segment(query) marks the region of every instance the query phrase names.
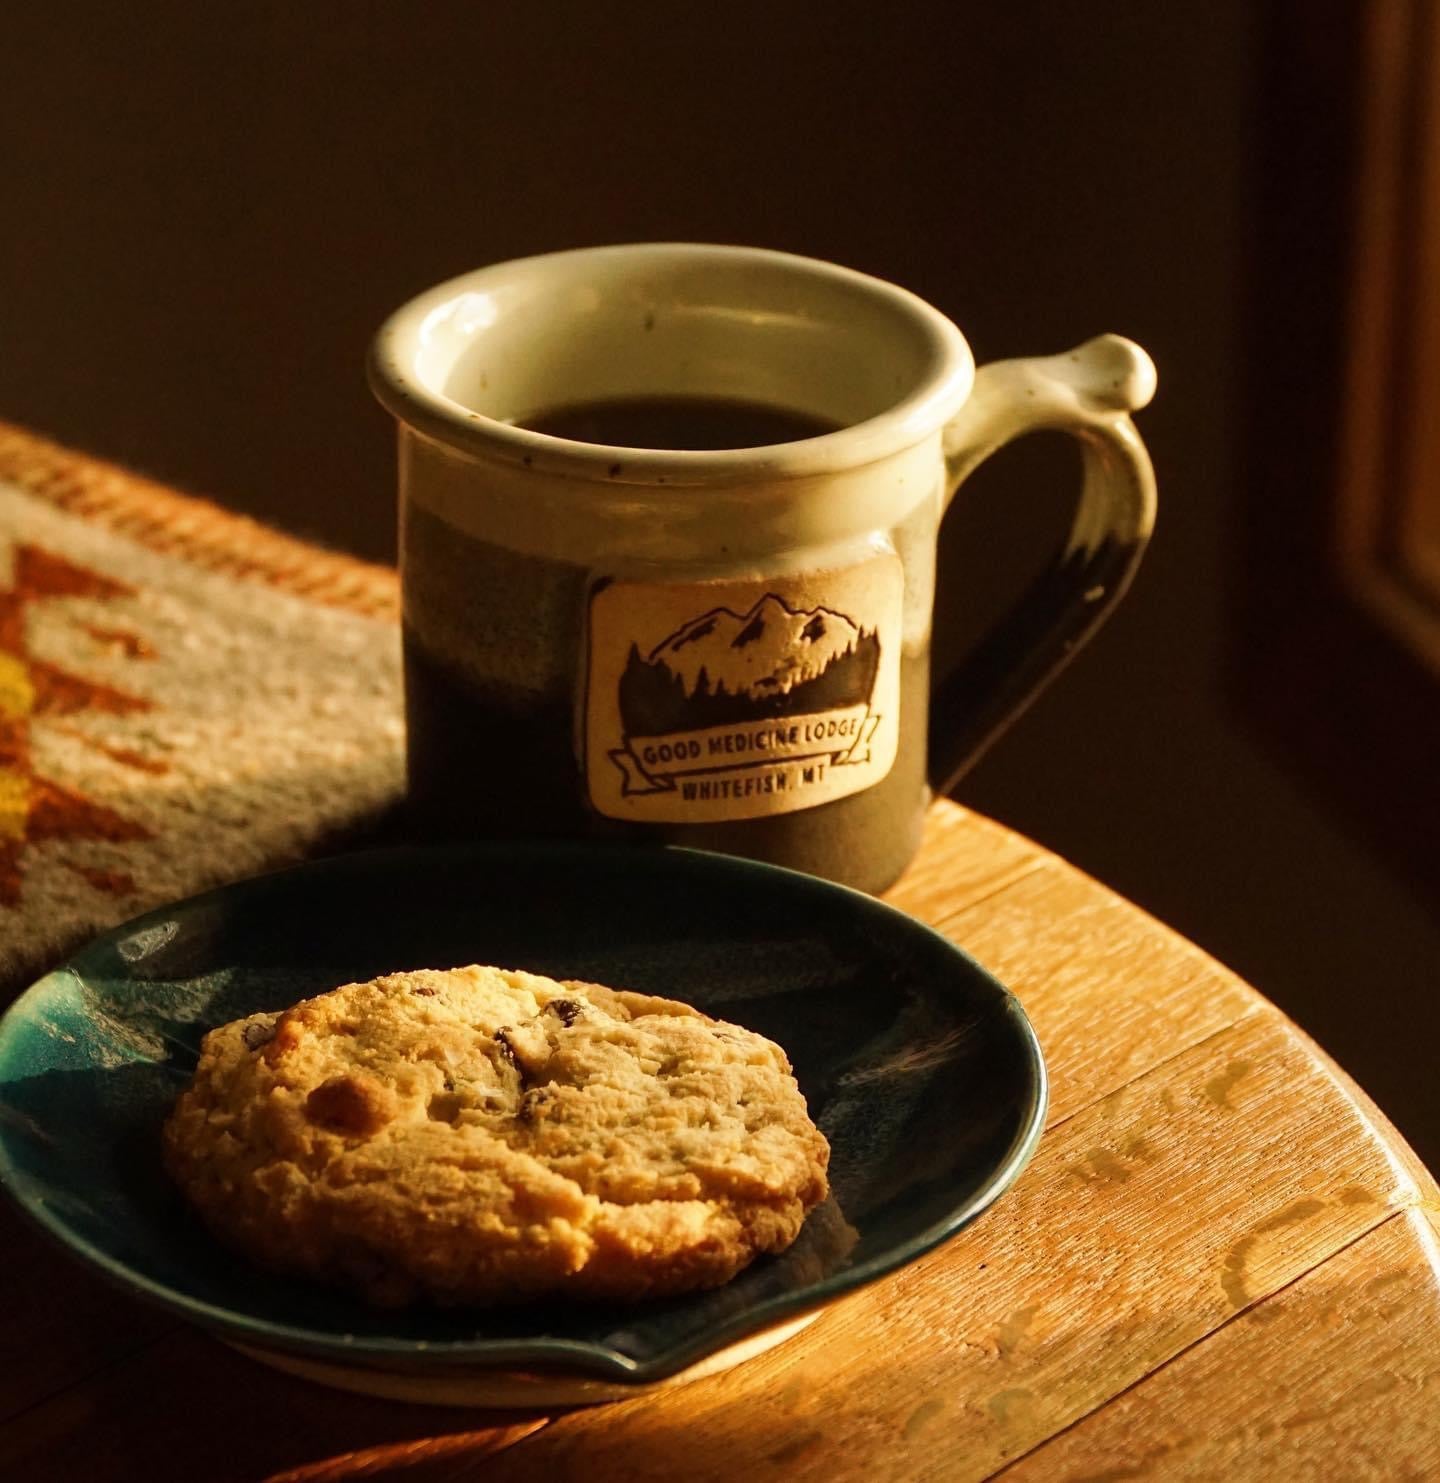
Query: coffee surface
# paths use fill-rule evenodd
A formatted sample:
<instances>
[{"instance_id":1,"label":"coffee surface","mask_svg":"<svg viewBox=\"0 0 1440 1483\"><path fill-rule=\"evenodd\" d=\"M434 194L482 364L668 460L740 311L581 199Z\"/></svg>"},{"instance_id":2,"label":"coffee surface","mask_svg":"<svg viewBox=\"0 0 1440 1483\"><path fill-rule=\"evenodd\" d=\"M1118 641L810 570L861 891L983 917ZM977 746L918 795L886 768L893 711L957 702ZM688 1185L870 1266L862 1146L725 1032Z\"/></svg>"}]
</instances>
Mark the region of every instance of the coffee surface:
<instances>
[{"instance_id":1,"label":"coffee surface","mask_svg":"<svg viewBox=\"0 0 1440 1483\"><path fill-rule=\"evenodd\" d=\"M707 451L768 446L815 437L838 430L840 423L811 414L746 400L688 396L644 396L596 400L559 406L520 420L519 426L552 436L599 445L683 451Z\"/></svg>"}]
</instances>

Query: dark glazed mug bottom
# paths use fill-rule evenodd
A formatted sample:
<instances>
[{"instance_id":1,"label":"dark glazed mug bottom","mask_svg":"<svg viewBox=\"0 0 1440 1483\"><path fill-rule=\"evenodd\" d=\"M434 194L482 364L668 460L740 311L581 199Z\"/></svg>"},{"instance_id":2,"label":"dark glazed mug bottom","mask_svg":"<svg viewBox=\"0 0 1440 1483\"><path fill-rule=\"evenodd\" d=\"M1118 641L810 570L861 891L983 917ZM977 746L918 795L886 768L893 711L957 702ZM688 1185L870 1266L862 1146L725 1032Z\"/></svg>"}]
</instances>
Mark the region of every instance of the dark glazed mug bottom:
<instances>
[{"instance_id":1,"label":"dark glazed mug bottom","mask_svg":"<svg viewBox=\"0 0 1440 1483\"><path fill-rule=\"evenodd\" d=\"M861 792L807 810L703 825L633 824L601 816L589 804L574 750L573 702L472 682L435 658L407 631L405 642L408 782L412 827L421 837L437 839L539 838L592 838L634 843L672 844L750 858L791 868L877 894L895 882L918 849L929 792L925 779L929 655L908 656L902 661L900 743L896 761L884 780Z\"/></svg>"}]
</instances>

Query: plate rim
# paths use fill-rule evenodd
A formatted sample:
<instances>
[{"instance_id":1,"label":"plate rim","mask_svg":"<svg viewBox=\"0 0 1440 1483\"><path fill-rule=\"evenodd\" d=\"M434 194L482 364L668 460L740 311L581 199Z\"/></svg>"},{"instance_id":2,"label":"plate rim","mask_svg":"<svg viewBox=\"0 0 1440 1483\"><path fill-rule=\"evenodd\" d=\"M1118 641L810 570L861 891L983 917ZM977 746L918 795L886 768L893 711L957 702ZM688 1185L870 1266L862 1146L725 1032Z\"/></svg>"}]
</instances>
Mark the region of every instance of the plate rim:
<instances>
[{"instance_id":1,"label":"plate rim","mask_svg":"<svg viewBox=\"0 0 1440 1483\"><path fill-rule=\"evenodd\" d=\"M647 1359L636 1360L597 1341L547 1337L434 1341L341 1335L255 1317L180 1292L149 1277L101 1249L52 1213L31 1179L16 1167L10 1152L11 1131L0 1119L0 1190L34 1227L122 1291L219 1335L254 1345L327 1358L349 1365L380 1370L390 1361L409 1360L437 1370L535 1366L640 1385L670 1377L722 1348L790 1317L826 1306L921 1258L968 1227L1015 1184L1043 1135L1049 1100L1049 1071L1035 1030L1016 995L967 951L931 925L880 898L836 882L768 862L676 845L644 846L588 841L527 839L474 841L436 845L406 844L328 856L245 877L154 907L93 936L17 995L0 1018L0 1067L28 1003L33 1007L52 980L66 975L83 980L79 960L146 930L170 914L197 910L218 900L282 889L287 879L357 869L383 870L420 856L430 862L516 855L596 860L644 856L682 857L697 869L778 878L787 888L850 899L861 911L895 919L959 957L998 994L1001 1007L1024 1048L1032 1077L1030 1104L1006 1154L971 1198L894 1248L793 1292L776 1294Z\"/></svg>"}]
</instances>

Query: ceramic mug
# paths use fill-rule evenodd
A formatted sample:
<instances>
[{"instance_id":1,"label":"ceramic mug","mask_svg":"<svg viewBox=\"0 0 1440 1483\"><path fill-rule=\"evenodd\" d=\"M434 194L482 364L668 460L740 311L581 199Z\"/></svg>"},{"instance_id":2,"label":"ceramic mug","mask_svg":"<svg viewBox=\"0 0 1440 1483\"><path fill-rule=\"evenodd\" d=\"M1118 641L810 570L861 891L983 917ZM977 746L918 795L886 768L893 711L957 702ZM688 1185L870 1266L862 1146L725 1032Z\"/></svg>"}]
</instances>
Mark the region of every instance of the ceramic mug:
<instances>
[{"instance_id":1,"label":"ceramic mug","mask_svg":"<svg viewBox=\"0 0 1440 1483\"><path fill-rule=\"evenodd\" d=\"M372 387L398 421L409 793L422 815L462 833L633 836L758 857L876 891L893 882L917 848L924 813L1099 625L1125 590L1153 525L1152 465L1127 414L1150 401L1155 369L1139 346L1107 334L1057 357L1001 361L976 370L966 341L949 318L905 290L846 268L768 250L688 244L644 244L562 252L489 266L436 287L399 309L380 330L371 355ZM932 689L929 661L937 531L963 479L1001 444L1040 428L1073 432L1083 448L1083 497L1062 554L958 671ZM660 397L753 402L812 418L834 431L765 446L696 450L595 444L524 427L556 407Z\"/></svg>"}]
</instances>

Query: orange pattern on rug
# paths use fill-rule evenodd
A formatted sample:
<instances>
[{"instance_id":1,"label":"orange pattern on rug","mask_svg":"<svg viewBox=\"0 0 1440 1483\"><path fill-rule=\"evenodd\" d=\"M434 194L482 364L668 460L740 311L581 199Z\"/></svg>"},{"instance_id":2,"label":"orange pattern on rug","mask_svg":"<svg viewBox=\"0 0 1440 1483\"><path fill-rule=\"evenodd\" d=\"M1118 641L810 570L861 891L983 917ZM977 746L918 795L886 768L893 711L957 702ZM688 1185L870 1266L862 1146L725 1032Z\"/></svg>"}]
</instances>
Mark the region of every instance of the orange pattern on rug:
<instances>
[{"instance_id":1,"label":"orange pattern on rug","mask_svg":"<svg viewBox=\"0 0 1440 1483\"><path fill-rule=\"evenodd\" d=\"M82 597L101 600L132 596L131 589L112 579L87 570L33 545L21 545L15 549L13 585L0 591L0 905L15 906L21 902L26 848L44 840L83 839L120 841L150 838L150 830L113 810L67 790L33 772L30 742L31 718L97 711L119 715L151 709L148 701L50 665L27 652L26 609L31 604L53 598ZM132 888L128 875L87 870L83 877L95 887L118 895Z\"/></svg>"}]
</instances>

